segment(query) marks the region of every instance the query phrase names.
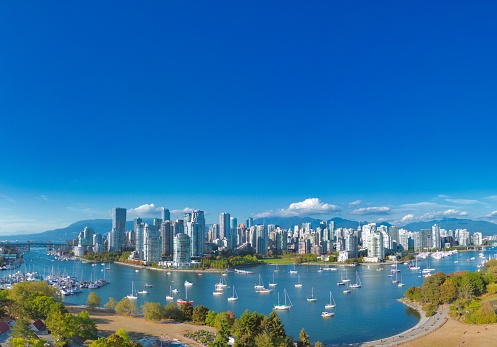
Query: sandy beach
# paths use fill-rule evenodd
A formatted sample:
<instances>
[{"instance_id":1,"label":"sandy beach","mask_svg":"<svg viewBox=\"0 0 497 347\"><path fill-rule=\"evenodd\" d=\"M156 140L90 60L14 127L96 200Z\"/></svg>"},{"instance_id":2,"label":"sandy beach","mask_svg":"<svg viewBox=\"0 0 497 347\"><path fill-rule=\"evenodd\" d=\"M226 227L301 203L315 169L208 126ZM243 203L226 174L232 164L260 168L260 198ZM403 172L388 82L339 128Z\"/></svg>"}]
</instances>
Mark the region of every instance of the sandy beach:
<instances>
[{"instance_id":1,"label":"sandy beach","mask_svg":"<svg viewBox=\"0 0 497 347\"><path fill-rule=\"evenodd\" d=\"M136 341L148 337L158 338L162 335L165 340L177 339L181 342L193 346L203 346L194 341L184 337L183 334L188 331L203 330L207 330L213 332L217 331L214 328L189 324L179 323L167 321L157 322L148 321L140 317L136 317L120 316L116 314L102 310L89 310L90 316L96 322L100 335L105 336L109 336L119 329L122 328L129 334L130 338ZM70 313L76 314L86 308L79 306L66 306Z\"/></svg>"},{"instance_id":2,"label":"sandy beach","mask_svg":"<svg viewBox=\"0 0 497 347\"><path fill-rule=\"evenodd\" d=\"M497 346L497 324L489 325L467 325L447 316L448 308L441 310L434 316L428 318L422 317L419 323L410 330L385 339L363 343L346 345L351 346L397 346L401 345L407 347L431 346L442 347L472 346L485 347ZM101 310L93 310L88 312L96 322L100 334L104 336L110 335L120 328L125 329L133 340L151 337L169 339L176 339L191 346L201 346L201 345L183 336L184 332L198 330L207 330L215 332L214 328L189 324L170 322L151 322L139 317L131 317L121 316ZM78 306L67 306L71 313L77 313L85 308Z\"/></svg>"}]
</instances>

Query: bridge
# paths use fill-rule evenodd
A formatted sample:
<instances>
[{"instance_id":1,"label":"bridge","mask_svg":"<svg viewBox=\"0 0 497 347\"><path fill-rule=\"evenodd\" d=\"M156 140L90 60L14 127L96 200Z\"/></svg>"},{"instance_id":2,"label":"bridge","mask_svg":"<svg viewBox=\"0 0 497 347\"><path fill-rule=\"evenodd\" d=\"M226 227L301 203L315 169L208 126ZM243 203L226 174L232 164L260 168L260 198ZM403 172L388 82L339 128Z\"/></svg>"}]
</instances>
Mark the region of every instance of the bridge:
<instances>
[{"instance_id":1,"label":"bridge","mask_svg":"<svg viewBox=\"0 0 497 347\"><path fill-rule=\"evenodd\" d=\"M30 252L31 247L46 247L48 252L57 248L66 247L73 247L70 244L62 242L40 241L31 241L0 241L0 247L21 249L26 252Z\"/></svg>"}]
</instances>

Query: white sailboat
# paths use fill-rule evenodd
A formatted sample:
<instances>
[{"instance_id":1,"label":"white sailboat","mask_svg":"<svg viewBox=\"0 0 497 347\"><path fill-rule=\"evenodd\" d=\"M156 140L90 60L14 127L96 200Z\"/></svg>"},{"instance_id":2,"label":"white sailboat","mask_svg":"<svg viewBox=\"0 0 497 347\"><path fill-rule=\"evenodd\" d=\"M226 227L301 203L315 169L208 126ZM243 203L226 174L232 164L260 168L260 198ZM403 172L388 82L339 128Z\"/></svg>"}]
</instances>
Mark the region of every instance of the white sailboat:
<instances>
[{"instance_id":1,"label":"white sailboat","mask_svg":"<svg viewBox=\"0 0 497 347\"><path fill-rule=\"evenodd\" d=\"M307 301L310 302L316 302L317 300L318 299L314 297L313 290L313 286L311 289L311 296L307 297Z\"/></svg>"},{"instance_id":2,"label":"white sailboat","mask_svg":"<svg viewBox=\"0 0 497 347\"><path fill-rule=\"evenodd\" d=\"M334 299L332 295L332 293L330 290L330 300L329 304L327 304L325 305L325 309L330 309L336 307L336 304Z\"/></svg>"},{"instance_id":3,"label":"white sailboat","mask_svg":"<svg viewBox=\"0 0 497 347\"><path fill-rule=\"evenodd\" d=\"M417 260L418 262L418 257L416 254L415 259L415 266L410 266L409 269L412 270L418 270L421 268L418 265Z\"/></svg>"},{"instance_id":4,"label":"white sailboat","mask_svg":"<svg viewBox=\"0 0 497 347\"><path fill-rule=\"evenodd\" d=\"M280 297L278 292L278 304L273 306L273 309L276 310L288 310L292 307L292 303L290 299L286 290L285 288L284 291L284 304L281 304L280 301ZM288 298L288 303L287 301Z\"/></svg>"},{"instance_id":5,"label":"white sailboat","mask_svg":"<svg viewBox=\"0 0 497 347\"><path fill-rule=\"evenodd\" d=\"M321 314L322 317L325 318L329 318L334 316L334 313L333 312L323 311Z\"/></svg>"},{"instance_id":6,"label":"white sailboat","mask_svg":"<svg viewBox=\"0 0 497 347\"><path fill-rule=\"evenodd\" d=\"M172 300L174 299L172 293L173 293L172 290L172 286L170 286L170 294L168 295L166 295L166 300Z\"/></svg>"},{"instance_id":7,"label":"white sailboat","mask_svg":"<svg viewBox=\"0 0 497 347\"><path fill-rule=\"evenodd\" d=\"M357 270L356 272L356 283L352 284L350 284L350 288L361 288L362 286L362 284L359 276Z\"/></svg>"},{"instance_id":8,"label":"white sailboat","mask_svg":"<svg viewBox=\"0 0 497 347\"><path fill-rule=\"evenodd\" d=\"M236 294L235 286L233 286L233 293L231 297L228 297L228 301L237 301L238 299L237 292Z\"/></svg>"},{"instance_id":9,"label":"white sailboat","mask_svg":"<svg viewBox=\"0 0 497 347\"><path fill-rule=\"evenodd\" d=\"M404 283L402 281L402 274L400 277L400 282L398 283L398 287L403 287L404 285Z\"/></svg>"},{"instance_id":10,"label":"white sailboat","mask_svg":"<svg viewBox=\"0 0 497 347\"><path fill-rule=\"evenodd\" d=\"M132 281L132 289L131 294L130 294L125 297L131 300L136 300L137 298L136 292L134 286L134 281Z\"/></svg>"},{"instance_id":11,"label":"white sailboat","mask_svg":"<svg viewBox=\"0 0 497 347\"><path fill-rule=\"evenodd\" d=\"M264 289L264 286L261 275L259 273L259 283L255 285L254 284L254 289L259 290Z\"/></svg>"},{"instance_id":12,"label":"white sailboat","mask_svg":"<svg viewBox=\"0 0 497 347\"><path fill-rule=\"evenodd\" d=\"M279 272L279 267L277 263L276 266L274 270L274 272Z\"/></svg>"},{"instance_id":13,"label":"white sailboat","mask_svg":"<svg viewBox=\"0 0 497 347\"><path fill-rule=\"evenodd\" d=\"M399 273L395 272L395 278L396 279L392 280L392 284L397 284L399 282L398 279L398 274Z\"/></svg>"},{"instance_id":14,"label":"white sailboat","mask_svg":"<svg viewBox=\"0 0 497 347\"><path fill-rule=\"evenodd\" d=\"M221 289L221 290L226 287L227 287L227 285L225 277L221 276L220 279L220 281L214 286L217 288Z\"/></svg>"},{"instance_id":15,"label":"white sailboat","mask_svg":"<svg viewBox=\"0 0 497 347\"><path fill-rule=\"evenodd\" d=\"M352 291L349 289L349 285L347 281L347 288L344 290L343 291L344 294L348 294Z\"/></svg>"},{"instance_id":16,"label":"white sailboat","mask_svg":"<svg viewBox=\"0 0 497 347\"><path fill-rule=\"evenodd\" d=\"M346 271L345 278L342 277L342 274L341 276L341 280L343 283L347 283L350 282L350 279L348 279L348 275Z\"/></svg>"},{"instance_id":17,"label":"white sailboat","mask_svg":"<svg viewBox=\"0 0 497 347\"><path fill-rule=\"evenodd\" d=\"M273 276L272 283L271 281L268 285L271 287L277 286L277 283L275 281L274 274L273 272Z\"/></svg>"},{"instance_id":18,"label":"white sailboat","mask_svg":"<svg viewBox=\"0 0 497 347\"><path fill-rule=\"evenodd\" d=\"M298 272L295 268L295 264L292 271L291 269L289 272L291 274L297 274Z\"/></svg>"},{"instance_id":19,"label":"white sailboat","mask_svg":"<svg viewBox=\"0 0 497 347\"><path fill-rule=\"evenodd\" d=\"M298 280L296 284L295 285L296 288L301 288L302 286L302 284L301 279L299 274L298 279Z\"/></svg>"}]
</instances>

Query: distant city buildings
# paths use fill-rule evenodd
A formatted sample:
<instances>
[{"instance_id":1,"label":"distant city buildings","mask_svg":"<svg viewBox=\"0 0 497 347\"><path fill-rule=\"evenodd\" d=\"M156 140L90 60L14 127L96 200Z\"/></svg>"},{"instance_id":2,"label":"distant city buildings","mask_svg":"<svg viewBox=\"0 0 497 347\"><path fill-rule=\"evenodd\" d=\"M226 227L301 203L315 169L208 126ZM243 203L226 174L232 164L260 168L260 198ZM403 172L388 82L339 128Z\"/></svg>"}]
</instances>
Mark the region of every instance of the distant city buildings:
<instances>
[{"instance_id":1,"label":"distant city buildings","mask_svg":"<svg viewBox=\"0 0 497 347\"><path fill-rule=\"evenodd\" d=\"M182 219L172 221L169 209L165 208L160 209L161 218L155 218L145 223L142 218L135 218L132 230L126 231L126 208L113 208L112 213L112 227L107 235L98 234L90 227L85 227L74 241L74 253L80 256L90 252L99 253L105 251L132 251L130 259L151 263L167 264L178 267L186 267L195 259L199 259L216 250L236 253L246 251L263 256L288 253L325 255L335 253L338 261L344 262L362 258L367 262L379 262L399 252L412 251L419 252L432 251L457 246L483 245L485 241L481 232L476 232L471 235L467 229L446 230L437 224L418 231L412 231L392 225L369 223L353 228L336 228L334 220L322 221L318 224L306 222L286 229L274 224L256 224L252 218L248 218L245 224L238 224L238 220L225 211L219 215L219 224L211 224L207 230L204 211L196 210L184 214Z\"/></svg>"}]
</instances>

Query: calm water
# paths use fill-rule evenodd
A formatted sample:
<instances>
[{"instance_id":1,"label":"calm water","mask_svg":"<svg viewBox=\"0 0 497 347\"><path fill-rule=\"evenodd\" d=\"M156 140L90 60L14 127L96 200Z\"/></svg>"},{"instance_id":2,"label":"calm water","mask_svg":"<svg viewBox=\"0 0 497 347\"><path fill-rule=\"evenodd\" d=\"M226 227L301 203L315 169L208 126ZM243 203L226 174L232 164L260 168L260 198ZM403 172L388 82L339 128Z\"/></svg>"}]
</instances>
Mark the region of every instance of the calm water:
<instances>
[{"instance_id":1,"label":"calm water","mask_svg":"<svg viewBox=\"0 0 497 347\"><path fill-rule=\"evenodd\" d=\"M183 284L186 279L194 284L188 288L187 298L194 301L194 305L204 305L213 310L218 311L232 310L239 317L246 309L269 315L278 297L278 291L283 299L283 289L287 290L293 305L290 311L277 311L288 334L296 338L303 327L313 341L321 341L325 343L353 343L380 339L413 327L419 319L418 314L397 301L410 285L420 286L424 278L416 271L411 270L405 265L399 264L399 277L406 285L401 288L391 282L390 265L383 265L384 271L376 271L379 265L348 267L339 267L339 271L326 271L318 272L318 266L297 266L298 274L288 273L294 266L280 266L280 272L274 272L275 267L270 265L251 268L256 274L245 274L229 273L224 277L229 287L222 296L213 296L214 285L221 279L221 274L184 272L172 272L169 276L165 271L147 270L141 269L137 273L134 268L113 264L110 271L101 271L104 267L100 263L96 266L78 261L53 261L45 255L45 249L34 249L25 255L26 262L23 271L37 271L44 276L53 272L57 274L73 275L86 280L105 277L111 283L94 291L102 298L102 305L112 296L118 301L131 292L131 284L133 280L136 290L144 289L146 283L155 285L151 288L147 288L148 295L138 295L137 305L141 305L146 301L166 303L165 297L170 291L170 287L179 289L179 293L175 297L185 298L185 288ZM473 271L477 270L478 253L460 253L458 257L459 263L454 263L456 255L437 260L430 257L429 266L445 273L468 270ZM362 282L362 288L353 290L347 295L342 293L343 287L335 284L342 276L351 279L351 284L355 282L356 270ZM266 287L274 278L277 285L271 294L256 293L253 287L259 280L259 273ZM338 306L332 310L336 316L326 319L321 318L321 313L328 302L330 289ZM84 304L91 289L83 289L83 293L67 297L63 300L70 303ZM227 297L232 295L232 286L235 286L239 301L228 302ZM312 288L317 301L309 304L306 299L311 293ZM421 269L428 266L427 260L417 262ZM302 288L295 288L299 275L303 284ZM469 262L465 260L473 256L477 259Z\"/></svg>"}]
</instances>

